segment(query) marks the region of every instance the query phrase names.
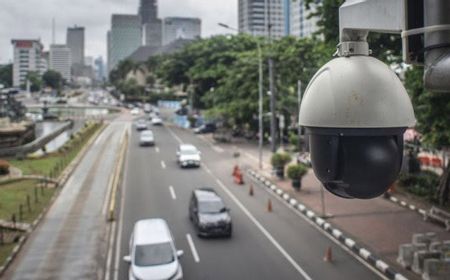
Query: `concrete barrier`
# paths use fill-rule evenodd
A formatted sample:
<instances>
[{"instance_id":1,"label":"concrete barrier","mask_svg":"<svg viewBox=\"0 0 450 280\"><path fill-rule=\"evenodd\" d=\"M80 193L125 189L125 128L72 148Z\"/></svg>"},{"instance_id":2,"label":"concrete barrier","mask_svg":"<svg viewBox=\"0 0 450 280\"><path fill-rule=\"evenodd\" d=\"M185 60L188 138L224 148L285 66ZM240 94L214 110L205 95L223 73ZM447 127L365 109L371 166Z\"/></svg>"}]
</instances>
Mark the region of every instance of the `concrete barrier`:
<instances>
[{"instance_id":1,"label":"concrete barrier","mask_svg":"<svg viewBox=\"0 0 450 280\"><path fill-rule=\"evenodd\" d=\"M419 233L413 234L412 241L413 244L427 244L428 247L432 242L438 241L437 238L436 233L432 232L427 232L429 233Z\"/></svg>"},{"instance_id":2,"label":"concrete barrier","mask_svg":"<svg viewBox=\"0 0 450 280\"><path fill-rule=\"evenodd\" d=\"M425 260L430 259L438 259L438 260L442 258L442 253L438 251L418 251L414 253L414 255L412 269L415 273L420 274L423 272L424 264Z\"/></svg>"},{"instance_id":3,"label":"concrete barrier","mask_svg":"<svg viewBox=\"0 0 450 280\"><path fill-rule=\"evenodd\" d=\"M449 260L448 260L426 259L424 263L424 272L422 276L423 280L448 280L450 277L450 260Z\"/></svg>"},{"instance_id":4,"label":"concrete barrier","mask_svg":"<svg viewBox=\"0 0 450 280\"><path fill-rule=\"evenodd\" d=\"M432 242L429 247L430 251L438 251L445 252L450 251L450 239L449 241L439 242L441 241Z\"/></svg>"},{"instance_id":5,"label":"concrete barrier","mask_svg":"<svg viewBox=\"0 0 450 280\"><path fill-rule=\"evenodd\" d=\"M34 152L40 149L50 142L62 133L67 130L71 129L73 126L73 120L63 125L59 128L48 134L37 139L30 143L21 146L10 148L0 149L0 157L17 156L25 156L26 154Z\"/></svg>"},{"instance_id":6,"label":"concrete barrier","mask_svg":"<svg viewBox=\"0 0 450 280\"><path fill-rule=\"evenodd\" d=\"M403 268L410 269L413 263L414 255L415 252L420 251L426 251L427 249L427 245L425 244L401 244L399 247L399 251L397 261Z\"/></svg>"}]
</instances>

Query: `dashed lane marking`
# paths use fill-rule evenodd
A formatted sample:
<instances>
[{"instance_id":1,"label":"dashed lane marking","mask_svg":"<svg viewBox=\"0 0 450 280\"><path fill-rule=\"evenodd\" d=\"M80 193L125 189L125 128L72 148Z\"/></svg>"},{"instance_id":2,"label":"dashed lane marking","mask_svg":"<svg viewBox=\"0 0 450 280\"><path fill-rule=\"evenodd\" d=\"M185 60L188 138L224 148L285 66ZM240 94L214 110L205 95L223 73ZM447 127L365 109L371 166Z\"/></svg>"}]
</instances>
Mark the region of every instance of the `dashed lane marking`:
<instances>
[{"instance_id":1,"label":"dashed lane marking","mask_svg":"<svg viewBox=\"0 0 450 280\"><path fill-rule=\"evenodd\" d=\"M173 187L174 186L169 186L169 190L172 198L174 200L176 200L176 196L175 191Z\"/></svg>"},{"instance_id":2,"label":"dashed lane marking","mask_svg":"<svg viewBox=\"0 0 450 280\"><path fill-rule=\"evenodd\" d=\"M192 235L188 234L186 235L192 254L195 262L198 263L200 262L200 259L197 251L191 236Z\"/></svg>"}]
</instances>

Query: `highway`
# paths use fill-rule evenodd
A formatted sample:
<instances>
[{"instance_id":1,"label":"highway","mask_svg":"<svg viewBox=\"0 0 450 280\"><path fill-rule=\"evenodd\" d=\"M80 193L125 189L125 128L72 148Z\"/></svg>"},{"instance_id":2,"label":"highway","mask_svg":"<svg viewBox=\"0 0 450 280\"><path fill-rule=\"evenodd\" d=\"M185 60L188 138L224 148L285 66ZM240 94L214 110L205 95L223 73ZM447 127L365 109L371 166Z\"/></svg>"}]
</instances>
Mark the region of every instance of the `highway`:
<instances>
[{"instance_id":1,"label":"highway","mask_svg":"<svg viewBox=\"0 0 450 280\"><path fill-rule=\"evenodd\" d=\"M248 196L248 186L238 186L233 183L231 175L233 164L232 152L219 148L188 131L167 125L160 127L153 127L156 143L155 147L140 147L138 134L133 126L125 167L121 198L121 211L117 225L116 245L110 249L114 252L109 279L127 279L128 265L122 259L128 252L129 238L134 224L138 219L155 218L163 218L168 222L175 239L177 249L185 251L181 261L184 272L184 279L350 279L380 279L380 276L364 265L316 229L312 225L261 188L255 188L255 197ZM233 235L231 239L220 238L208 239L197 237L193 226L188 217L188 203L192 190L200 187L212 187L220 194L231 211L233 223ZM176 147L181 143L192 143L202 151L202 167L197 169L180 169L175 160ZM334 262L328 263L323 261L324 254L328 246L332 248ZM272 198L274 211L270 213L266 212L268 197Z\"/></svg>"}]
</instances>

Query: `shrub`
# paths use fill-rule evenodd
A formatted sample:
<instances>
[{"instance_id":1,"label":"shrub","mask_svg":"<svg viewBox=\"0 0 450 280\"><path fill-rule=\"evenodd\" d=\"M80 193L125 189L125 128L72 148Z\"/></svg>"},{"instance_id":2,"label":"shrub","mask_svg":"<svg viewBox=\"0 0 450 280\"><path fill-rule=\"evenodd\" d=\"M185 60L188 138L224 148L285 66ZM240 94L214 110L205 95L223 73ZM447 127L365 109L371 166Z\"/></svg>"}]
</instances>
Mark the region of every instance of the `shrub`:
<instances>
[{"instance_id":1,"label":"shrub","mask_svg":"<svg viewBox=\"0 0 450 280\"><path fill-rule=\"evenodd\" d=\"M290 132L289 137L289 142L292 147L293 145L294 151L298 151L299 149L299 138L297 134L292 132Z\"/></svg>"},{"instance_id":2,"label":"shrub","mask_svg":"<svg viewBox=\"0 0 450 280\"><path fill-rule=\"evenodd\" d=\"M290 162L292 158L291 157L289 154L285 153L276 153L272 155L271 162L272 166L276 168L283 168L286 164Z\"/></svg>"},{"instance_id":3,"label":"shrub","mask_svg":"<svg viewBox=\"0 0 450 280\"><path fill-rule=\"evenodd\" d=\"M415 195L431 199L433 196L439 183L439 177L435 173L428 171L423 171L416 174L412 174L404 173L400 174L398 182L400 186L404 187L406 191Z\"/></svg>"},{"instance_id":4,"label":"shrub","mask_svg":"<svg viewBox=\"0 0 450 280\"><path fill-rule=\"evenodd\" d=\"M0 160L0 175L5 175L9 174L9 171L10 165L7 161L3 160Z\"/></svg>"},{"instance_id":5,"label":"shrub","mask_svg":"<svg viewBox=\"0 0 450 280\"><path fill-rule=\"evenodd\" d=\"M287 170L287 174L290 179L293 180L301 180L302 177L307 173L308 169L305 165L301 164L293 164L295 165L290 165Z\"/></svg>"}]
</instances>

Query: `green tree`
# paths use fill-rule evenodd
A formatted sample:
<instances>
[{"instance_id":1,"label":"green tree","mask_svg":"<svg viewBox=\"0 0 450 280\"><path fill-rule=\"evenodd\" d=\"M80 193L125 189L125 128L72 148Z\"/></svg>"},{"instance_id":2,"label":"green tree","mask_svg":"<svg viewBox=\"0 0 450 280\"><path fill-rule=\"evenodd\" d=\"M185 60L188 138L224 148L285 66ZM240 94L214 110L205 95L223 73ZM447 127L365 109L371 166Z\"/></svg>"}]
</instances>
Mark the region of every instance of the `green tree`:
<instances>
[{"instance_id":1,"label":"green tree","mask_svg":"<svg viewBox=\"0 0 450 280\"><path fill-rule=\"evenodd\" d=\"M450 118L448 117L450 112L450 94L446 93L430 93L425 90L423 84L423 68L415 67L406 72L405 79L405 85L411 97L415 110L416 117L418 122L417 127L418 131L423 134L423 141L427 144L437 149L441 149L448 152L450 147ZM450 180L450 164L447 164L444 168L435 197L440 205L444 205L449 202Z\"/></svg>"},{"instance_id":2,"label":"green tree","mask_svg":"<svg viewBox=\"0 0 450 280\"><path fill-rule=\"evenodd\" d=\"M43 82L41 76L38 72L34 71L30 71L27 75L27 79L30 83L30 88L31 92L36 92L41 90Z\"/></svg>"},{"instance_id":3,"label":"green tree","mask_svg":"<svg viewBox=\"0 0 450 280\"><path fill-rule=\"evenodd\" d=\"M126 79L127 75L131 72L136 70L140 65L132 61L132 60L127 59L119 62L119 63L110 73L109 78L111 83L117 86L120 82Z\"/></svg>"},{"instance_id":4,"label":"green tree","mask_svg":"<svg viewBox=\"0 0 450 280\"><path fill-rule=\"evenodd\" d=\"M320 1L320 4L315 4L317 0L306 0L306 5L308 9L311 9L311 17L318 17L319 19L317 24L319 29L315 35L318 36L323 36L324 42L334 48L339 42L339 8L346 0L324 0ZM372 51L372 56L376 57L381 60L390 63L397 63L401 61L401 40L400 35L385 34L370 32L368 38L369 46Z\"/></svg>"},{"instance_id":5,"label":"green tree","mask_svg":"<svg viewBox=\"0 0 450 280\"><path fill-rule=\"evenodd\" d=\"M13 65L11 64L6 64L8 65L0 66L0 84L1 84L6 88L12 87L13 83Z\"/></svg>"},{"instance_id":6,"label":"green tree","mask_svg":"<svg viewBox=\"0 0 450 280\"><path fill-rule=\"evenodd\" d=\"M216 36L206 39L198 40L184 48L183 50L172 55L166 56L163 60L157 74L168 86L183 85L185 90L189 88L193 91L194 107L205 108L206 105L203 101L203 96L210 91L211 88L216 87L219 80L223 78L226 73L229 66L233 64L239 54L248 50L252 50L256 49L256 39L251 36L242 34L237 36Z\"/></svg>"},{"instance_id":7,"label":"green tree","mask_svg":"<svg viewBox=\"0 0 450 280\"><path fill-rule=\"evenodd\" d=\"M61 74L59 72L51 70L46 71L42 77L42 81L43 80L45 86L50 87L58 91L62 88L63 84L63 78Z\"/></svg>"}]
</instances>

